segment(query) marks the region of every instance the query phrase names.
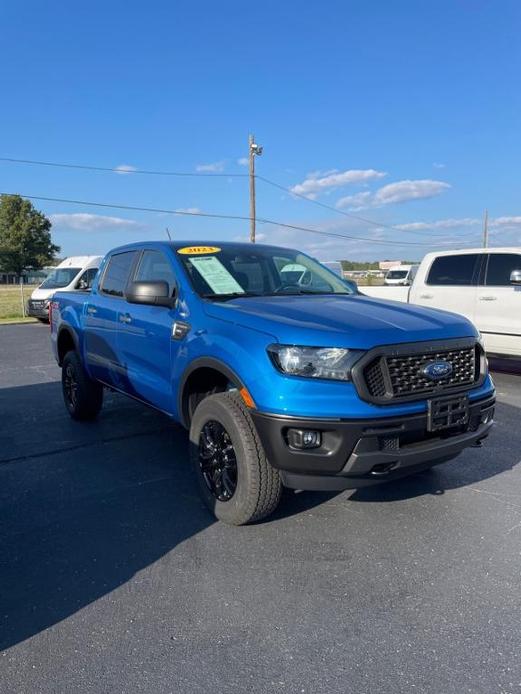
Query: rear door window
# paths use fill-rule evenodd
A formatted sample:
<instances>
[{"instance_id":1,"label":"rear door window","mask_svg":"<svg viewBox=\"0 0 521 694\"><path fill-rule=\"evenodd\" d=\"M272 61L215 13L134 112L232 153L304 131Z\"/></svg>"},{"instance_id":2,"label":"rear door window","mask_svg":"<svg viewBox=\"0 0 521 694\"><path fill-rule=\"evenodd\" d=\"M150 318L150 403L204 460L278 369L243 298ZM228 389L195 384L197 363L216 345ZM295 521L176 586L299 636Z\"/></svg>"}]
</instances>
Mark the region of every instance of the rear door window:
<instances>
[{"instance_id":1,"label":"rear door window","mask_svg":"<svg viewBox=\"0 0 521 694\"><path fill-rule=\"evenodd\" d=\"M483 255L478 253L474 254L464 254L441 256L437 257L432 264L426 282L428 285L451 286L471 286L477 284L477 275L479 270L481 255Z\"/></svg>"},{"instance_id":2,"label":"rear door window","mask_svg":"<svg viewBox=\"0 0 521 694\"><path fill-rule=\"evenodd\" d=\"M512 253L492 253L488 255L488 259L485 283L488 286L512 286L510 282L510 276L512 272L516 270L521 271L521 255Z\"/></svg>"},{"instance_id":3,"label":"rear door window","mask_svg":"<svg viewBox=\"0 0 521 694\"><path fill-rule=\"evenodd\" d=\"M123 297L127 285L129 280L130 272L136 256L136 251L129 251L115 254L110 257L107 267L104 273L101 288L102 292L109 295L119 297Z\"/></svg>"}]
</instances>

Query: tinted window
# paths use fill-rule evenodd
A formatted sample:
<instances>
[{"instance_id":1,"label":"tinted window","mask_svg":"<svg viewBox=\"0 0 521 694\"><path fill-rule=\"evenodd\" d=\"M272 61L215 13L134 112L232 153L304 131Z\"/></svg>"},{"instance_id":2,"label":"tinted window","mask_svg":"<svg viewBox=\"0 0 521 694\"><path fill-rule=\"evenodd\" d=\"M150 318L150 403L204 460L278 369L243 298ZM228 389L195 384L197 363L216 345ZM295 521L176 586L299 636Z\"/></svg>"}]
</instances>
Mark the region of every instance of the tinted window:
<instances>
[{"instance_id":1,"label":"tinted window","mask_svg":"<svg viewBox=\"0 0 521 694\"><path fill-rule=\"evenodd\" d=\"M162 280L168 283L170 296L172 295L176 284L174 274L172 268L168 259L162 252L154 250L146 250L143 254L134 278L135 281L158 281Z\"/></svg>"},{"instance_id":2,"label":"tinted window","mask_svg":"<svg viewBox=\"0 0 521 694\"><path fill-rule=\"evenodd\" d=\"M336 274L308 256L293 250L259 246L254 248L245 244L227 244L223 248L208 254L179 253L179 258L190 277L195 290L205 298L243 296L302 295L331 293L348 295L354 293L350 285L342 281Z\"/></svg>"},{"instance_id":3,"label":"tinted window","mask_svg":"<svg viewBox=\"0 0 521 694\"><path fill-rule=\"evenodd\" d=\"M128 281L130 270L136 254L134 250L113 255L110 259L106 270L103 277L102 288L102 292L115 296L122 297Z\"/></svg>"},{"instance_id":4,"label":"tinted window","mask_svg":"<svg viewBox=\"0 0 521 694\"><path fill-rule=\"evenodd\" d=\"M68 267L66 268L60 268L52 271L41 285L41 288L46 288L53 289L65 287L71 283L76 275L79 273L81 268L75 267Z\"/></svg>"},{"instance_id":5,"label":"tinted window","mask_svg":"<svg viewBox=\"0 0 521 694\"><path fill-rule=\"evenodd\" d=\"M389 270L386 277L388 279L406 279L409 273L409 270Z\"/></svg>"},{"instance_id":6,"label":"tinted window","mask_svg":"<svg viewBox=\"0 0 521 694\"><path fill-rule=\"evenodd\" d=\"M242 259L232 260L231 265L234 271L234 275L243 289L251 292L262 293L265 285L265 276L264 276L262 264L255 259L250 262L246 258L243 263Z\"/></svg>"},{"instance_id":7,"label":"tinted window","mask_svg":"<svg viewBox=\"0 0 521 694\"><path fill-rule=\"evenodd\" d=\"M493 286L510 286L510 276L512 271L516 270L521 271L521 255L517 254L501 253L489 254L486 279L486 285Z\"/></svg>"},{"instance_id":8,"label":"tinted window","mask_svg":"<svg viewBox=\"0 0 521 694\"><path fill-rule=\"evenodd\" d=\"M433 285L438 285L469 286L475 283L475 272L478 264L479 254L459 254L461 255L441 256L435 259L430 269L426 284Z\"/></svg>"},{"instance_id":9,"label":"tinted window","mask_svg":"<svg viewBox=\"0 0 521 694\"><path fill-rule=\"evenodd\" d=\"M84 272L79 279L76 285L76 288L84 290L87 289L91 289L93 282L99 268L90 268Z\"/></svg>"}]
</instances>

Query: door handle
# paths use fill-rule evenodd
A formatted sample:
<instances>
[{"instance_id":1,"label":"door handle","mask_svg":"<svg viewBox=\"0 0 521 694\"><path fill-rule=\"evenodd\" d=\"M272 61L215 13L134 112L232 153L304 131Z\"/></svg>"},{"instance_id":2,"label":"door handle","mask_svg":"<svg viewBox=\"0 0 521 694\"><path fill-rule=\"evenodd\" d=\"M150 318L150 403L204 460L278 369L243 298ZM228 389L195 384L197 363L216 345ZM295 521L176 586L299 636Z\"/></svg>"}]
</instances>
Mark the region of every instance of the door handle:
<instances>
[{"instance_id":1,"label":"door handle","mask_svg":"<svg viewBox=\"0 0 521 694\"><path fill-rule=\"evenodd\" d=\"M422 294L421 293L420 298L425 299L432 299L433 297L433 295L431 294Z\"/></svg>"},{"instance_id":2,"label":"door handle","mask_svg":"<svg viewBox=\"0 0 521 694\"><path fill-rule=\"evenodd\" d=\"M91 315L95 315L97 313L97 309L96 308L92 306L88 306L87 309L87 313Z\"/></svg>"},{"instance_id":3,"label":"door handle","mask_svg":"<svg viewBox=\"0 0 521 694\"><path fill-rule=\"evenodd\" d=\"M484 301L493 301L497 300L497 297L495 296L481 296L480 295L479 300Z\"/></svg>"},{"instance_id":4,"label":"door handle","mask_svg":"<svg viewBox=\"0 0 521 694\"><path fill-rule=\"evenodd\" d=\"M132 319L130 315L128 314L120 314L119 317L119 321L123 323L128 324L132 322Z\"/></svg>"}]
</instances>

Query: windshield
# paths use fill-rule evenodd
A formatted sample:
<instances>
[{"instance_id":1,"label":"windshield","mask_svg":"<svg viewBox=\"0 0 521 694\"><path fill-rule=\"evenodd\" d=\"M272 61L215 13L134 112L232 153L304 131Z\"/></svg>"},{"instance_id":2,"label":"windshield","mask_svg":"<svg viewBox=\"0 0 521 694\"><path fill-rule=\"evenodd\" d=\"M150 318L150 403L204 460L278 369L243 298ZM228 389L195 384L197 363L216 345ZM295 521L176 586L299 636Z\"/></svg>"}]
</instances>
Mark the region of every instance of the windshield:
<instances>
[{"instance_id":1,"label":"windshield","mask_svg":"<svg viewBox=\"0 0 521 694\"><path fill-rule=\"evenodd\" d=\"M198 294L206 298L288 295L336 294L353 295L355 290L333 272L316 261L297 251L278 248L258 246L246 249L241 245L235 246L231 245L221 248L211 247L208 253L201 253L197 247L178 250L178 254Z\"/></svg>"},{"instance_id":2,"label":"windshield","mask_svg":"<svg viewBox=\"0 0 521 694\"><path fill-rule=\"evenodd\" d=\"M406 278L409 272L409 270L392 270L387 273L386 279L402 279Z\"/></svg>"},{"instance_id":3,"label":"windshield","mask_svg":"<svg viewBox=\"0 0 521 694\"><path fill-rule=\"evenodd\" d=\"M81 268L66 267L68 268L59 268L51 272L49 275L40 286L40 288L44 288L53 289L62 288L70 284L77 274L80 272Z\"/></svg>"}]
</instances>

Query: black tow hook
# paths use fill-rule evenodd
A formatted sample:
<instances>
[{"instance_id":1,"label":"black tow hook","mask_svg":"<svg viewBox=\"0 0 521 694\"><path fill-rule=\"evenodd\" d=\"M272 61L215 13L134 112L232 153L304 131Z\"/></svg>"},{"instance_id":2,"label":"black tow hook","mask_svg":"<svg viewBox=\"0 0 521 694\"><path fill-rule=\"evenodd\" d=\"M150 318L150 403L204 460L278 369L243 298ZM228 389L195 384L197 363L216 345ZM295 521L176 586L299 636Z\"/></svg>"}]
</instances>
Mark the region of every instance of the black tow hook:
<instances>
[{"instance_id":1,"label":"black tow hook","mask_svg":"<svg viewBox=\"0 0 521 694\"><path fill-rule=\"evenodd\" d=\"M471 447L476 448L482 448L483 446L483 439L479 439L474 444L473 443Z\"/></svg>"}]
</instances>

